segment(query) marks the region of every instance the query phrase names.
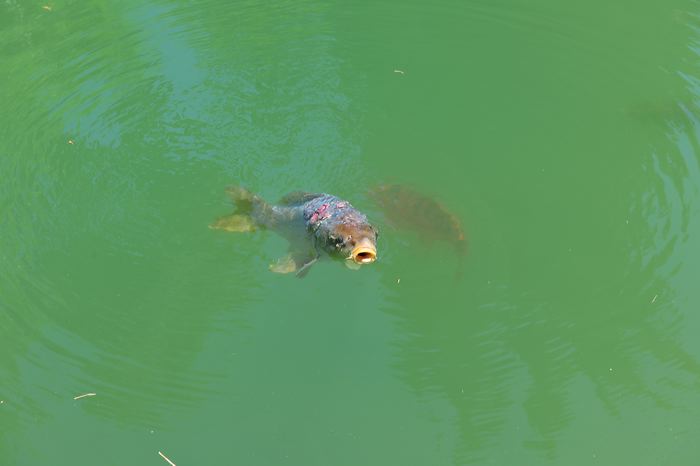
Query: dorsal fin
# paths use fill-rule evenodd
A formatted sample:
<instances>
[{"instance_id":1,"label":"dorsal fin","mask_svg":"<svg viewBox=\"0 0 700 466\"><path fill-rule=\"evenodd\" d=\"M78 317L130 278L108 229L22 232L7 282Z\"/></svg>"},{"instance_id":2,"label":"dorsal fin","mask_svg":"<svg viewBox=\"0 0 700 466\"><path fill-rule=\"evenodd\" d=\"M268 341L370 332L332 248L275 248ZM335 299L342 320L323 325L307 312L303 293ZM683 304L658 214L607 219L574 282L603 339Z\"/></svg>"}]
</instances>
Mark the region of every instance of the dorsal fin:
<instances>
[{"instance_id":1,"label":"dorsal fin","mask_svg":"<svg viewBox=\"0 0 700 466\"><path fill-rule=\"evenodd\" d=\"M300 191L296 191L288 194L283 197L279 202L280 205L291 206L296 205L300 205L305 203L316 198L323 196L325 194L319 193L311 193Z\"/></svg>"}]
</instances>

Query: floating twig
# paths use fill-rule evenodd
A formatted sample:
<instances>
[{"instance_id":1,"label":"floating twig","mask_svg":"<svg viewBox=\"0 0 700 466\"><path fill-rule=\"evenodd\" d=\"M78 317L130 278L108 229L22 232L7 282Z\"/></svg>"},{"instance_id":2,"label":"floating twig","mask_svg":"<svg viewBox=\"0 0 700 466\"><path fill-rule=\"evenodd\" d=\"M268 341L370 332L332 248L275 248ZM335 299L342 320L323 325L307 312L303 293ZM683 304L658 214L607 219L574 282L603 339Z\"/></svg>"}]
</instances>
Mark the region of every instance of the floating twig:
<instances>
[{"instance_id":1,"label":"floating twig","mask_svg":"<svg viewBox=\"0 0 700 466\"><path fill-rule=\"evenodd\" d=\"M654 304L658 296L658 294L656 294L653 298L651 302L653 304Z\"/></svg>"},{"instance_id":2,"label":"floating twig","mask_svg":"<svg viewBox=\"0 0 700 466\"><path fill-rule=\"evenodd\" d=\"M75 398L72 399L76 400L87 397L96 396L96 393L86 393L84 394L73 397Z\"/></svg>"},{"instance_id":3,"label":"floating twig","mask_svg":"<svg viewBox=\"0 0 700 466\"><path fill-rule=\"evenodd\" d=\"M162 453L163 452L158 451L158 454L166 461L172 466L176 466L169 458Z\"/></svg>"},{"instance_id":4,"label":"floating twig","mask_svg":"<svg viewBox=\"0 0 700 466\"><path fill-rule=\"evenodd\" d=\"M394 69L393 72L399 74L403 75L406 73L402 70L398 69Z\"/></svg>"},{"instance_id":5,"label":"floating twig","mask_svg":"<svg viewBox=\"0 0 700 466\"><path fill-rule=\"evenodd\" d=\"M50 11L48 12L52 11L52 10L51 6L47 5L43 5L45 6L42 6L42 10L43 9L46 11Z\"/></svg>"}]
</instances>

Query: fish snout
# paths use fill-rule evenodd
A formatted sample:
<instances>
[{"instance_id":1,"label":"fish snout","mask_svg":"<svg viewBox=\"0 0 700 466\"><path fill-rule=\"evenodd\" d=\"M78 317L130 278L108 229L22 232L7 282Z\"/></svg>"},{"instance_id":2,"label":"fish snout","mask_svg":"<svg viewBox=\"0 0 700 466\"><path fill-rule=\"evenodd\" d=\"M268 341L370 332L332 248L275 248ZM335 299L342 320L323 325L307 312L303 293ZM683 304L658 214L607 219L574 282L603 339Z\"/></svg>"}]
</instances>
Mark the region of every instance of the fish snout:
<instances>
[{"instance_id":1,"label":"fish snout","mask_svg":"<svg viewBox=\"0 0 700 466\"><path fill-rule=\"evenodd\" d=\"M350 255L350 258L357 264L363 265L364 264L369 264L375 261L377 257L377 251L375 246L373 242L368 239L364 239L355 246Z\"/></svg>"}]
</instances>

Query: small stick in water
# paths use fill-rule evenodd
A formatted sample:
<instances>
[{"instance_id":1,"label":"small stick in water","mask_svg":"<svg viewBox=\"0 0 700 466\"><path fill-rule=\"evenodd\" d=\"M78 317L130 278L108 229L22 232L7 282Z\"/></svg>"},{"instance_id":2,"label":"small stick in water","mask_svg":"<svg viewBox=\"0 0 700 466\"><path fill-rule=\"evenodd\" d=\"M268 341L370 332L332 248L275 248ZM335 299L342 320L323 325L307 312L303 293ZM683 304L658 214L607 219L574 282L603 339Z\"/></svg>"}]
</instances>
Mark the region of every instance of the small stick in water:
<instances>
[{"instance_id":1,"label":"small stick in water","mask_svg":"<svg viewBox=\"0 0 700 466\"><path fill-rule=\"evenodd\" d=\"M169 458L165 456L162 452L158 451L158 454L166 461L172 466L176 466Z\"/></svg>"},{"instance_id":2,"label":"small stick in water","mask_svg":"<svg viewBox=\"0 0 700 466\"><path fill-rule=\"evenodd\" d=\"M84 394L73 397L75 398L72 399L77 400L86 397L96 396L96 393L86 393Z\"/></svg>"}]
</instances>

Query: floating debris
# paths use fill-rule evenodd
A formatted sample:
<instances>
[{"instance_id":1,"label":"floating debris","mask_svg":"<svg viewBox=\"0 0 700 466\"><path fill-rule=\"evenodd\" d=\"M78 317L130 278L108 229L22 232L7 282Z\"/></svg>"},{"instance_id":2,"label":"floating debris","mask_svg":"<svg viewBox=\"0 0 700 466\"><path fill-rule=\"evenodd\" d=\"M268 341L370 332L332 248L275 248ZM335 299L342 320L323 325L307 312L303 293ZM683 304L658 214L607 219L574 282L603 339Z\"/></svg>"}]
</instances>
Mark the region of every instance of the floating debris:
<instances>
[{"instance_id":1,"label":"floating debris","mask_svg":"<svg viewBox=\"0 0 700 466\"><path fill-rule=\"evenodd\" d=\"M70 139L67 142L68 144L73 145L75 144L74 140Z\"/></svg>"},{"instance_id":2,"label":"floating debris","mask_svg":"<svg viewBox=\"0 0 700 466\"><path fill-rule=\"evenodd\" d=\"M399 74L403 75L406 73L402 70L398 69L394 69L393 72Z\"/></svg>"},{"instance_id":3,"label":"floating debris","mask_svg":"<svg viewBox=\"0 0 700 466\"><path fill-rule=\"evenodd\" d=\"M166 456L161 452L159 451L158 450L158 454L166 461L172 466L176 466L174 462L173 462Z\"/></svg>"},{"instance_id":4,"label":"floating debris","mask_svg":"<svg viewBox=\"0 0 700 466\"><path fill-rule=\"evenodd\" d=\"M46 10L44 11L50 11L48 12L52 11L52 7L48 5L44 5L43 7L42 5L42 9Z\"/></svg>"},{"instance_id":5,"label":"floating debris","mask_svg":"<svg viewBox=\"0 0 700 466\"><path fill-rule=\"evenodd\" d=\"M652 304L654 304L657 298L658 298L658 294L655 294L655 295L652 300L651 303Z\"/></svg>"},{"instance_id":6,"label":"floating debris","mask_svg":"<svg viewBox=\"0 0 700 466\"><path fill-rule=\"evenodd\" d=\"M86 393L84 394L73 397L75 398L72 399L76 400L87 397L96 396L96 393Z\"/></svg>"}]
</instances>

